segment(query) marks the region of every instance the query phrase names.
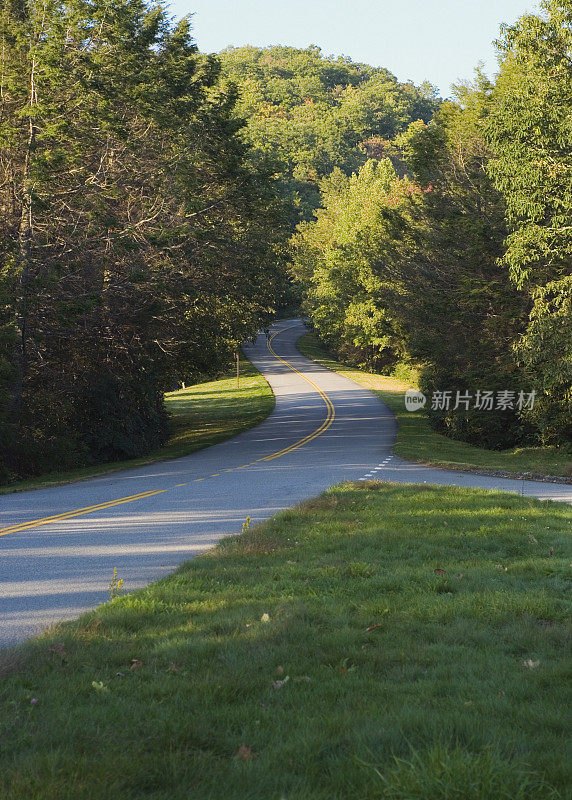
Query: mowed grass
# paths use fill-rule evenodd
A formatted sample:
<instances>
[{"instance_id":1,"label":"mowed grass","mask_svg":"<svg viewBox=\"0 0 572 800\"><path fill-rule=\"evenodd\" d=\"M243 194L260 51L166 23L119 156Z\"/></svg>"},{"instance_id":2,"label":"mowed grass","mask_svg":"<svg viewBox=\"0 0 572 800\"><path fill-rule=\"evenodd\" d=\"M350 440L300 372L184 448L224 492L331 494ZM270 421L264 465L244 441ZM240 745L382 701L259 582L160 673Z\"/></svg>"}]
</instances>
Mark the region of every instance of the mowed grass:
<instances>
[{"instance_id":1,"label":"mowed grass","mask_svg":"<svg viewBox=\"0 0 572 800\"><path fill-rule=\"evenodd\" d=\"M274 408L275 400L272 390L266 380L246 358L242 357L240 363L240 376L238 388L236 375L218 380L200 384L165 394L165 401L172 425L172 435L166 446L160 449L161 458L174 458L217 443L253 426L268 416Z\"/></svg>"},{"instance_id":2,"label":"mowed grass","mask_svg":"<svg viewBox=\"0 0 572 800\"><path fill-rule=\"evenodd\" d=\"M394 452L404 458L453 469L478 469L501 470L513 473L533 473L572 478L572 453L556 447L527 447L496 451L480 448L441 435L432 430L423 411L409 412L405 411L404 392L411 385L390 377L369 373L340 363L333 359L322 346L314 333L310 332L302 337L297 343L300 352L332 370L337 372L374 391L392 409L398 420L399 430Z\"/></svg>"},{"instance_id":3,"label":"mowed grass","mask_svg":"<svg viewBox=\"0 0 572 800\"><path fill-rule=\"evenodd\" d=\"M245 357L240 358L240 379L238 388L235 374L216 380L190 386L186 389L165 393L165 402L171 425L172 433L167 443L143 457L129 460L105 463L63 472L53 472L28 480L0 487L0 494L60 484L187 455L196 450L215 444L255 425L269 415L274 408L275 400L272 390L265 379Z\"/></svg>"},{"instance_id":4,"label":"mowed grass","mask_svg":"<svg viewBox=\"0 0 572 800\"><path fill-rule=\"evenodd\" d=\"M369 800L543 800L570 797L571 777L566 751L567 717L570 699L567 582L570 571L571 507L504 494L447 487L371 483L337 485L321 496L232 538L147 589L117 599L3 656L0 696L0 796L5 800L144 800Z\"/></svg>"}]
</instances>

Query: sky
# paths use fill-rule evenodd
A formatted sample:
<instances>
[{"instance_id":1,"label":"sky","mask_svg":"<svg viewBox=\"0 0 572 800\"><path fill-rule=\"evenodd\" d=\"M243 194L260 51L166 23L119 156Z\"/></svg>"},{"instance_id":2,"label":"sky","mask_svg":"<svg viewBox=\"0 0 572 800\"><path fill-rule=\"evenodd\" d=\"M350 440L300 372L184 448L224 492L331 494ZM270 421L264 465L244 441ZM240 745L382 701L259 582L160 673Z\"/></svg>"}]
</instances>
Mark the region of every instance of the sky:
<instances>
[{"instance_id":1,"label":"sky","mask_svg":"<svg viewBox=\"0 0 572 800\"><path fill-rule=\"evenodd\" d=\"M492 77L498 68L492 41L497 37L501 22L511 23L524 13L538 10L538 0L337 0L290 0L283 2L272 0L174 0L168 7L176 18L192 13L194 38L201 52L216 52L227 46L283 44L301 48L313 44L320 46L324 54L349 56L352 60L387 68L401 81L412 80L417 84L427 80L437 86L442 97L449 97L451 83L472 78L477 63L484 62L485 73Z\"/></svg>"}]
</instances>

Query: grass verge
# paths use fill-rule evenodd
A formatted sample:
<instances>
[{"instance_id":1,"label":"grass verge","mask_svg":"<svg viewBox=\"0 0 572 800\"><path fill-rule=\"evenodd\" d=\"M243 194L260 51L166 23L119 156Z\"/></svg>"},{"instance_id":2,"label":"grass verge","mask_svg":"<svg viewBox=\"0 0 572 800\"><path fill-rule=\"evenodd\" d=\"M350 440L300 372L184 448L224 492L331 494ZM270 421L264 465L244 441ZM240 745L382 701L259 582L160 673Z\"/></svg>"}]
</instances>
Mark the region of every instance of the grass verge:
<instances>
[{"instance_id":1,"label":"grass verge","mask_svg":"<svg viewBox=\"0 0 572 800\"><path fill-rule=\"evenodd\" d=\"M451 439L432 430L428 423L427 416L423 411L409 412L405 411L404 394L409 385L393 378L370 373L337 362L322 346L314 333L310 332L302 337L297 343L300 352L326 367L343 375L373 391L391 408L397 418L399 426L398 435L394 450L396 454L410 460L452 469L501 471L512 474L535 474L551 476L572 477L572 464L571 455L556 447L529 447L498 451L489 450Z\"/></svg>"},{"instance_id":2,"label":"grass verge","mask_svg":"<svg viewBox=\"0 0 572 800\"><path fill-rule=\"evenodd\" d=\"M323 495L222 543L148 588L119 598L2 656L0 700L0 796L5 800L143 800L246 800L565 800L572 782L566 754L567 575L572 508L511 495L447 487L370 483L335 486Z\"/></svg>"},{"instance_id":3,"label":"grass verge","mask_svg":"<svg viewBox=\"0 0 572 800\"><path fill-rule=\"evenodd\" d=\"M224 440L253 426L268 416L274 408L275 398L269 385L265 379L245 357L240 358L240 385L237 389L235 375L217 380L194 385L182 390L166 393L165 401L172 428L171 437L165 445L140 458L85 467L63 472L54 472L0 487L1 494L56 485L144 465L163 460L177 458Z\"/></svg>"}]
</instances>

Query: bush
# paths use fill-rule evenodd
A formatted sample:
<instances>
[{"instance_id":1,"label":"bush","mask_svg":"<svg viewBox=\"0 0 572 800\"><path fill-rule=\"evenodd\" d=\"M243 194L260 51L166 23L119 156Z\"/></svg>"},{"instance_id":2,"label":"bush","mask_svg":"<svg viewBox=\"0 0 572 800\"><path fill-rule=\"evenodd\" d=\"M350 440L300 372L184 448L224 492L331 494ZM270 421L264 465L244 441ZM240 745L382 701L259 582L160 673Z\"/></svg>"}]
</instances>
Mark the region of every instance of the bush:
<instances>
[{"instance_id":1,"label":"bush","mask_svg":"<svg viewBox=\"0 0 572 800\"><path fill-rule=\"evenodd\" d=\"M140 370L139 376L117 375L105 372L90 376L81 388L76 400L77 414L75 423L79 439L87 448L92 459L97 462L121 460L141 456L158 447L167 440L169 433L168 418L164 407L163 396L149 376Z\"/></svg>"}]
</instances>

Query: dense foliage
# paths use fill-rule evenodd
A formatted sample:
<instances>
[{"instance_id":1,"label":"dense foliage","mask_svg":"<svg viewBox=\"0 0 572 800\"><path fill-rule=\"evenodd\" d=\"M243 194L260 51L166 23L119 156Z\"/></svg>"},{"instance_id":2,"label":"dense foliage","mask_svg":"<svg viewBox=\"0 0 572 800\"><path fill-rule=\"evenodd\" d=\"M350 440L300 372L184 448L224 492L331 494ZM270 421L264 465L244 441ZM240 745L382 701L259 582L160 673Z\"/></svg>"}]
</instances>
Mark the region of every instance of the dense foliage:
<instances>
[{"instance_id":1,"label":"dense foliage","mask_svg":"<svg viewBox=\"0 0 572 800\"><path fill-rule=\"evenodd\" d=\"M199 55L191 39L187 20L173 26L161 7L148 7L143 0L86 3L82 0L14 1L4 5L0 17L2 48L0 108L0 254L2 261L0 335L1 467L4 478L26 475L52 467L135 456L162 442L168 432L161 393L177 379L189 380L217 370L236 346L268 319L278 290L278 252L283 235L280 212L268 176L252 168L234 111L236 91L220 86L218 61Z\"/></svg>"},{"instance_id":2,"label":"dense foliage","mask_svg":"<svg viewBox=\"0 0 572 800\"><path fill-rule=\"evenodd\" d=\"M391 268L396 226L396 209L403 208L411 194L420 191L408 178L399 179L389 159L378 160L370 159L353 175L347 176L337 169L321 182L322 207L315 212L315 221L301 224L292 240L292 248L296 273L307 287L307 301L314 325L328 347L349 361L362 362L372 369L389 369L405 356L403 333L395 316L391 314L390 293L395 280Z\"/></svg>"},{"instance_id":3,"label":"dense foliage","mask_svg":"<svg viewBox=\"0 0 572 800\"><path fill-rule=\"evenodd\" d=\"M162 7L139 0L9 0L0 13L0 481L67 466L140 455L165 440L168 430L162 391L216 372L237 346L271 318L274 308L296 305L302 287L317 332L330 349L352 363L387 372L415 364L425 391L450 390L451 406L429 409L433 426L454 437L496 448L534 441L560 444L572 441L572 138L569 109L572 92L572 10L567 0L544 0L541 14L530 14L500 31L500 72L493 84L478 72L475 83L456 86L454 99L442 103L431 84L400 83L388 70L323 55L318 47L227 48L217 57L198 54L186 20L173 24ZM502 413L454 404L455 395L505 391L537 392L534 408L507 407ZM292 277L285 278L286 240L291 233Z\"/></svg>"},{"instance_id":4,"label":"dense foliage","mask_svg":"<svg viewBox=\"0 0 572 800\"><path fill-rule=\"evenodd\" d=\"M540 15L526 15L513 26L504 28L499 43L500 73L494 84L478 72L474 83L456 86L454 99L438 106L430 120L419 118L403 129L393 128L393 138L350 178L335 170L321 182L321 205L311 221L300 224L292 242L294 272L307 288L307 307L320 337L336 354L369 368L390 367L404 358L420 365L422 389L432 398L436 391L451 391L451 404L429 409L433 426L453 437L495 448L536 441L557 444L572 443L572 145L569 108L572 95L572 10L567 2L545 1ZM504 410L478 403L484 391L513 393ZM456 403L457 394L471 397L471 402ZM537 402L523 402L521 391L527 399L535 391Z\"/></svg>"},{"instance_id":5,"label":"dense foliage","mask_svg":"<svg viewBox=\"0 0 572 800\"><path fill-rule=\"evenodd\" d=\"M337 168L348 174L357 169L373 154L380 154L393 138L415 120L429 121L438 102L435 89L427 82L418 87L410 83L400 83L388 70L353 62L347 58L325 57L316 45L303 49L281 46L258 48L248 46L228 49L220 54L224 74L239 87L238 113L248 120L244 138L252 145L255 158L270 165L280 179L283 195L289 201L291 222L309 218L320 201L318 182Z\"/></svg>"},{"instance_id":6,"label":"dense foliage","mask_svg":"<svg viewBox=\"0 0 572 800\"><path fill-rule=\"evenodd\" d=\"M529 389L508 342L514 341L524 323L526 306L499 260L503 253L504 203L485 172L491 154L482 134L482 124L490 104L490 85L480 76L474 87L458 86L456 102L445 102L430 126L413 125L400 142L409 170L422 189L402 212L404 234L396 242L392 307L397 319L410 321L405 333L408 355L422 365L421 388L432 399L434 391L451 391L450 407L428 408L431 419L437 430L481 446L500 448L528 440L530 428L520 420L516 407L495 413L495 409L478 408L477 393L511 391ZM456 407L457 392L472 399Z\"/></svg>"},{"instance_id":7,"label":"dense foliage","mask_svg":"<svg viewBox=\"0 0 572 800\"><path fill-rule=\"evenodd\" d=\"M504 267L498 264L505 232L502 200L484 170L489 154L480 127L489 99L490 89L482 79L478 88L459 87L457 102L445 102L428 125L418 120L393 142L408 175L400 179L390 161L370 161L354 176L336 184L337 193L326 180L323 184L323 205L314 222L301 225L294 241L295 270L309 287L308 300L315 325L322 339L340 354L369 367L390 369L405 357L421 365L421 387L429 396L440 389L475 396L478 390L506 390L522 379L507 340L517 336L524 306ZM486 410L455 408L430 410L434 426L450 435L494 448L510 444L525 431L515 413L493 414Z\"/></svg>"},{"instance_id":8,"label":"dense foliage","mask_svg":"<svg viewBox=\"0 0 572 800\"><path fill-rule=\"evenodd\" d=\"M496 155L489 163L489 171L506 202L509 231L504 259L513 280L529 297L532 307L528 327L517 343L516 350L529 376L538 386L540 397L531 415L547 441L572 440L572 130L570 109L572 100L572 6L568 0L547 0L543 5L544 15L526 15L515 25L504 29L498 45L502 60L486 134Z\"/></svg>"}]
</instances>

